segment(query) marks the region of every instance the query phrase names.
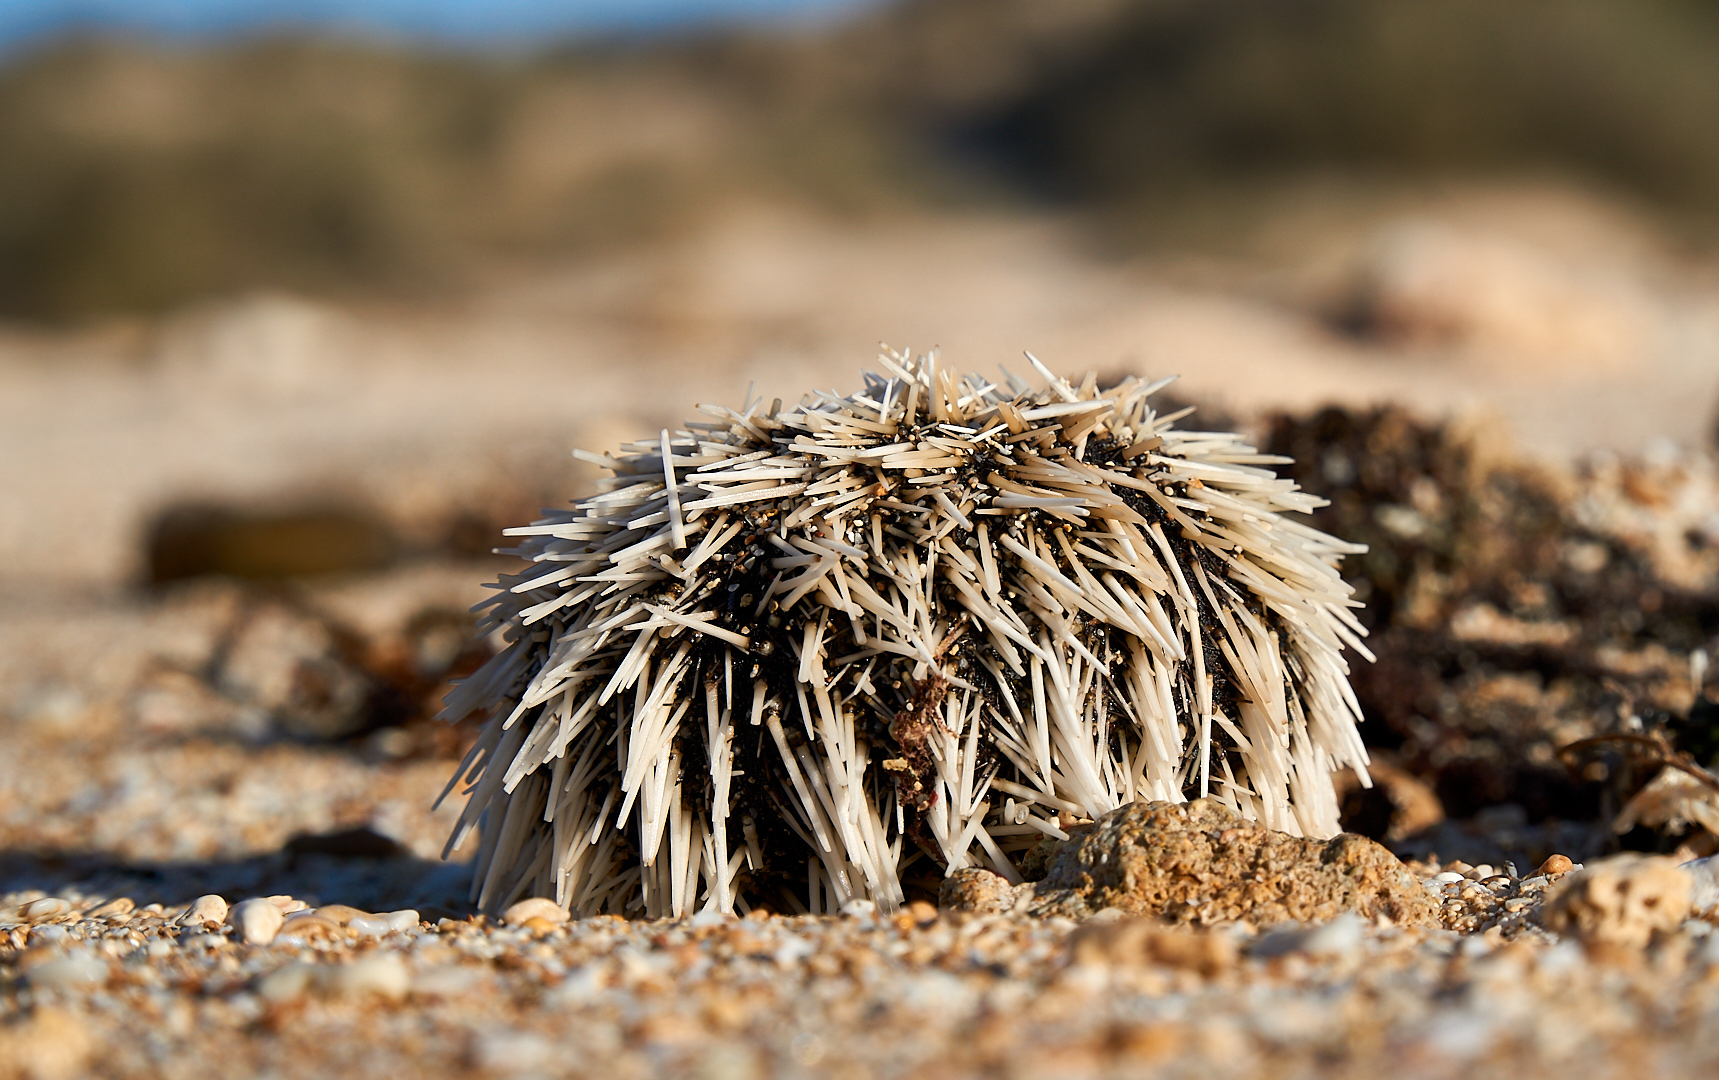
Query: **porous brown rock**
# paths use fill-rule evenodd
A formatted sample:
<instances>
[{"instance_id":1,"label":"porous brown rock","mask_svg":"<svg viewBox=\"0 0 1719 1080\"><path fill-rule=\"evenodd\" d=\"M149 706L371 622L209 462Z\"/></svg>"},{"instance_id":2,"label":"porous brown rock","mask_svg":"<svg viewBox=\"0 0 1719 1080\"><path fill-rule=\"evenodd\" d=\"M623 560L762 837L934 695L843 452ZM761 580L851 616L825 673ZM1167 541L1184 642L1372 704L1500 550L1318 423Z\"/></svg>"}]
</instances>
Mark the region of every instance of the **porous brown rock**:
<instances>
[{"instance_id":1,"label":"porous brown rock","mask_svg":"<svg viewBox=\"0 0 1719 1080\"><path fill-rule=\"evenodd\" d=\"M1285 922L1325 922L1348 910L1370 918L1383 915L1399 925L1437 926L1435 903L1417 878L1387 849L1363 837L1345 833L1325 841L1294 837L1245 819L1213 800L1202 799L1183 804L1136 802L1101 816L1087 832L1060 843L1047 854L1045 879L1034 883L1026 908L1033 914L1084 918L1105 908L1182 923L1213 924L1246 920L1260 927Z\"/></svg>"},{"instance_id":2,"label":"porous brown rock","mask_svg":"<svg viewBox=\"0 0 1719 1080\"><path fill-rule=\"evenodd\" d=\"M998 874L981 868L967 867L955 871L944 879L940 886L938 900L941 909L978 914L1000 914L1013 911L1019 900L1031 897L1032 888L1030 884L1014 886Z\"/></svg>"},{"instance_id":3,"label":"porous brown rock","mask_svg":"<svg viewBox=\"0 0 1719 1080\"><path fill-rule=\"evenodd\" d=\"M1570 935L1590 945L1609 945L1632 949L1645 948L1656 931L1672 931L1689 915L1694 879L1670 857L1623 854L1598 862L1567 878L1547 900L1541 919L1550 930Z\"/></svg>"}]
</instances>

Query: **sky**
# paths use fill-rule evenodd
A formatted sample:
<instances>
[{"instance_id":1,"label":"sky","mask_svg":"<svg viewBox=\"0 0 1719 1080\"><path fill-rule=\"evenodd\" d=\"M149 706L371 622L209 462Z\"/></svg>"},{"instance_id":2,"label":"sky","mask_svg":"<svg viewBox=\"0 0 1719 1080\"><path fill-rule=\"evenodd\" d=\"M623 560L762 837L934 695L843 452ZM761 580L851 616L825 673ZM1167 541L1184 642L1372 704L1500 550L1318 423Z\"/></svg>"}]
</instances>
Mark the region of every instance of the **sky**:
<instances>
[{"instance_id":1,"label":"sky","mask_svg":"<svg viewBox=\"0 0 1719 1080\"><path fill-rule=\"evenodd\" d=\"M173 38L199 38L283 28L323 28L342 32L477 45L503 45L584 33L650 30L717 21L827 20L875 0L0 0L0 47L14 46L72 31L141 32Z\"/></svg>"}]
</instances>

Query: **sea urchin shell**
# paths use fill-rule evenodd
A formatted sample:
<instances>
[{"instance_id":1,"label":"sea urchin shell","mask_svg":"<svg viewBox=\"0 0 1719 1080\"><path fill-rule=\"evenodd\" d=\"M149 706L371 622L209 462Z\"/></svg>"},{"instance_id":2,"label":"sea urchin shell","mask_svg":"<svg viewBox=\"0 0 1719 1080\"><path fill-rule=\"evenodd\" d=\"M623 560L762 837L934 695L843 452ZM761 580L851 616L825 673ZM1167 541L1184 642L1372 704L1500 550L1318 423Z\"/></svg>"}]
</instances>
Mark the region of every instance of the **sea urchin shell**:
<instances>
[{"instance_id":1,"label":"sea urchin shell","mask_svg":"<svg viewBox=\"0 0 1719 1080\"><path fill-rule=\"evenodd\" d=\"M1162 383L1069 384L1028 356L1048 385L952 376L935 359L887 352L858 394L814 393L796 406L699 407L711 420L591 460L613 472L596 494L513 534L530 568L501 579L481 624L509 644L449 696L445 716L488 715L487 727L453 779L470 793L448 849L479 827L473 899L492 910L528 895L552 896L576 914L679 915L693 909L833 911L856 899L890 910L904 900L904 883L977 864L1019 881L1013 856L1066 825L1137 799L1176 800L1206 794L1278 830L1321 837L1338 831L1331 770L1366 767L1342 647L1365 653L1338 558L1358 550L1285 515L1319 506L1235 434L1179 430L1148 403Z\"/></svg>"}]
</instances>

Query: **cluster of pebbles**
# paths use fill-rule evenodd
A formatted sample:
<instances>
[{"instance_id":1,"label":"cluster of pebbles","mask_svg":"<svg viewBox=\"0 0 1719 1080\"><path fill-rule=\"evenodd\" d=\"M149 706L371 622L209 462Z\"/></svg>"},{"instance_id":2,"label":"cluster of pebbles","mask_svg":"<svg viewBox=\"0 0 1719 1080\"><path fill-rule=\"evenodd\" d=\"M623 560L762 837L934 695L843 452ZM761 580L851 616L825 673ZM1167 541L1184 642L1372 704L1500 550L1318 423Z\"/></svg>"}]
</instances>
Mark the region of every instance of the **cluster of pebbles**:
<instances>
[{"instance_id":1,"label":"cluster of pebbles","mask_svg":"<svg viewBox=\"0 0 1719 1080\"><path fill-rule=\"evenodd\" d=\"M1719 936L1693 918L1656 934L1643 949L1598 948L1540 926L1544 887L1563 876L1556 862L1523 879L1488 867L1414 866L1429 890L1443 894L1445 928L1409 928L1347 914L1318 926L1179 928L1109 910L1086 920L953 913L919 901L888 917L863 901L834 916L717 915L633 922L608 915L572 921L550 901L522 901L497 920L413 911L374 913L277 896L136 906L126 898L18 893L0 898L0 1077L473 1075L504 1076L1114 1076L1151 1069L1168 1076L1380 1075L1497 1075L1552 1064L1569 1076L1610 1075L1629 1066L1693 1075L1719 1062Z\"/></svg>"},{"instance_id":2,"label":"cluster of pebbles","mask_svg":"<svg viewBox=\"0 0 1719 1080\"><path fill-rule=\"evenodd\" d=\"M1548 887L1576 866L1567 856L1555 855L1524 878L1510 862L1498 869L1486 863L1475 867L1459 860L1446 864L1409 863L1410 869L1419 875L1423 884L1439 901L1438 918L1445 928L1464 934L1486 933L1495 930L1508 938L1534 926L1531 918L1544 902Z\"/></svg>"}]
</instances>

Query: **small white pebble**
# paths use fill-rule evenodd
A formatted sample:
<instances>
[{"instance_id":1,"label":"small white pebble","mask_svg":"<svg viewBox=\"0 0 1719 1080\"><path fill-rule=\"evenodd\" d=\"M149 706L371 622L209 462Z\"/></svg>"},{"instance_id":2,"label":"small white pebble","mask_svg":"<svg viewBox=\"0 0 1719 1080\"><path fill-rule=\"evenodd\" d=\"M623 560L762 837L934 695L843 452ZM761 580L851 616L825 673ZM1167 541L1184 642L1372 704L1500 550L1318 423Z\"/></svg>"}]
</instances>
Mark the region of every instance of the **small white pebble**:
<instances>
[{"instance_id":1,"label":"small white pebble","mask_svg":"<svg viewBox=\"0 0 1719 1080\"><path fill-rule=\"evenodd\" d=\"M735 920L735 916L725 914L712 907L702 909L688 920L688 925L697 928L709 927L722 925L727 922Z\"/></svg>"},{"instance_id":2,"label":"small white pebble","mask_svg":"<svg viewBox=\"0 0 1719 1080\"><path fill-rule=\"evenodd\" d=\"M1300 944L1300 950L1313 955L1330 956L1348 956L1360 951L1363 943L1363 919L1351 912L1342 914L1328 923L1309 930L1303 937Z\"/></svg>"},{"instance_id":3,"label":"small white pebble","mask_svg":"<svg viewBox=\"0 0 1719 1080\"><path fill-rule=\"evenodd\" d=\"M813 943L792 933L784 933L773 953L773 959L778 966L787 967L795 964L816 952L818 948Z\"/></svg>"},{"instance_id":4,"label":"small white pebble","mask_svg":"<svg viewBox=\"0 0 1719 1080\"><path fill-rule=\"evenodd\" d=\"M31 902L23 907L22 914L26 920L35 921L57 917L71 910L71 904L66 900L56 897L47 897Z\"/></svg>"},{"instance_id":5,"label":"small white pebble","mask_svg":"<svg viewBox=\"0 0 1719 1080\"><path fill-rule=\"evenodd\" d=\"M29 934L29 941L33 944L39 944L61 942L70 936L70 932L66 927L58 925L46 925L32 928Z\"/></svg>"},{"instance_id":6,"label":"small white pebble","mask_svg":"<svg viewBox=\"0 0 1719 1080\"><path fill-rule=\"evenodd\" d=\"M412 983L411 975L400 958L388 953L368 955L352 963L325 970L321 977L328 993L338 996L354 996L371 994L391 1000L400 1000L409 993Z\"/></svg>"},{"instance_id":7,"label":"small white pebble","mask_svg":"<svg viewBox=\"0 0 1719 1080\"><path fill-rule=\"evenodd\" d=\"M391 932L394 928L386 919L361 916L355 916L349 920L347 924L348 928L358 935L366 937L381 937Z\"/></svg>"},{"instance_id":8,"label":"small white pebble","mask_svg":"<svg viewBox=\"0 0 1719 1080\"><path fill-rule=\"evenodd\" d=\"M576 968L567 973L561 984L546 994L546 1001L554 1007L579 1007L589 1002L607 987L605 971L598 965L593 964Z\"/></svg>"},{"instance_id":9,"label":"small white pebble","mask_svg":"<svg viewBox=\"0 0 1719 1080\"><path fill-rule=\"evenodd\" d=\"M194 936L185 943L187 947L193 947L207 949L219 948L227 944L227 938L217 934L206 933Z\"/></svg>"},{"instance_id":10,"label":"small white pebble","mask_svg":"<svg viewBox=\"0 0 1719 1080\"><path fill-rule=\"evenodd\" d=\"M135 907L134 901L128 897L116 897L99 905L87 913L85 917L93 919L99 918L123 920L132 913Z\"/></svg>"},{"instance_id":11,"label":"small white pebble","mask_svg":"<svg viewBox=\"0 0 1719 1080\"><path fill-rule=\"evenodd\" d=\"M223 897L213 894L207 894L196 899L178 921L183 925L218 925L225 921L228 911L228 904Z\"/></svg>"},{"instance_id":12,"label":"small white pebble","mask_svg":"<svg viewBox=\"0 0 1719 1080\"><path fill-rule=\"evenodd\" d=\"M276 969L257 983L256 992L261 999L272 1004L282 1004L293 1001L305 995L309 990L316 974L316 965L300 962L293 962Z\"/></svg>"},{"instance_id":13,"label":"small white pebble","mask_svg":"<svg viewBox=\"0 0 1719 1080\"><path fill-rule=\"evenodd\" d=\"M539 918L551 923L565 923L569 917L567 910L551 899L538 897L521 900L510 906L502 915L502 921L509 926L518 926L533 918Z\"/></svg>"},{"instance_id":14,"label":"small white pebble","mask_svg":"<svg viewBox=\"0 0 1719 1080\"><path fill-rule=\"evenodd\" d=\"M1581 970L1586 964L1586 959L1583 949L1578 943L1568 940L1562 940L1547 948L1538 958L1537 965L1540 972L1548 976L1557 977Z\"/></svg>"},{"instance_id":15,"label":"small white pebble","mask_svg":"<svg viewBox=\"0 0 1719 1080\"><path fill-rule=\"evenodd\" d=\"M483 978L483 972L479 969L469 967L449 965L435 968L417 975L412 982L413 996L449 998L462 996L472 991Z\"/></svg>"},{"instance_id":16,"label":"small white pebble","mask_svg":"<svg viewBox=\"0 0 1719 1080\"><path fill-rule=\"evenodd\" d=\"M1447 871L1434 875L1433 880L1442 884L1448 884L1465 880L1462 874L1452 871Z\"/></svg>"},{"instance_id":17,"label":"small white pebble","mask_svg":"<svg viewBox=\"0 0 1719 1080\"><path fill-rule=\"evenodd\" d=\"M251 899L242 902L232 908L229 914L229 922L246 943L266 945L273 941L284 921L284 915L280 906L267 899Z\"/></svg>"},{"instance_id":18,"label":"small white pebble","mask_svg":"<svg viewBox=\"0 0 1719 1080\"><path fill-rule=\"evenodd\" d=\"M30 970L27 977L30 985L38 988L65 989L87 988L104 985L109 977L109 965L105 960L91 955L68 955L43 962Z\"/></svg>"},{"instance_id":19,"label":"small white pebble","mask_svg":"<svg viewBox=\"0 0 1719 1080\"><path fill-rule=\"evenodd\" d=\"M546 1039L533 1033L499 1028L483 1032L475 1038L470 1055L473 1063L481 1070L507 1074L530 1072L544 1068L555 1059L554 1048Z\"/></svg>"},{"instance_id":20,"label":"small white pebble","mask_svg":"<svg viewBox=\"0 0 1719 1080\"><path fill-rule=\"evenodd\" d=\"M381 914L375 917L385 920L388 924L391 930L402 932L416 929L421 921L419 912L415 909L403 909Z\"/></svg>"}]
</instances>

